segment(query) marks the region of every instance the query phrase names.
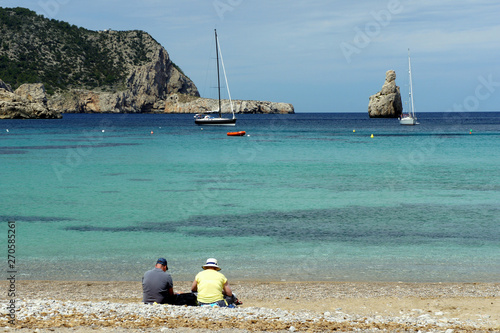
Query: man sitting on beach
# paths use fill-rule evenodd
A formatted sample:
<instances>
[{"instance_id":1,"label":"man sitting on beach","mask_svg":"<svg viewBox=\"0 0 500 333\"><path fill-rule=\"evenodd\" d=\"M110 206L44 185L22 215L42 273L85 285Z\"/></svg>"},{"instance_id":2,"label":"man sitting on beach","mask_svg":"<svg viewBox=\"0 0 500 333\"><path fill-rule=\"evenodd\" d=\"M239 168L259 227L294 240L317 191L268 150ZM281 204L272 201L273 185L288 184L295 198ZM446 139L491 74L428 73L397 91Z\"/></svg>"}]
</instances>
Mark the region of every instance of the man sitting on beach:
<instances>
[{"instance_id":1,"label":"man sitting on beach","mask_svg":"<svg viewBox=\"0 0 500 333\"><path fill-rule=\"evenodd\" d=\"M219 272L221 270L216 259L214 258L208 258L206 264L202 266L203 270L197 274L191 288L192 292L198 292L197 296L198 304L202 306L206 305L222 307L233 307L242 304L235 296L232 292L227 279L223 274Z\"/></svg>"},{"instance_id":2,"label":"man sitting on beach","mask_svg":"<svg viewBox=\"0 0 500 333\"><path fill-rule=\"evenodd\" d=\"M156 303L160 304L187 305L196 305L196 296L192 293L176 294L173 290L173 283L171 275L167 273L168 267L167 260L164 258L159 258L154 268L145 273L142 280L143 292L143 302L146 304L152 304Z\"/></svg>"}]
</instances>

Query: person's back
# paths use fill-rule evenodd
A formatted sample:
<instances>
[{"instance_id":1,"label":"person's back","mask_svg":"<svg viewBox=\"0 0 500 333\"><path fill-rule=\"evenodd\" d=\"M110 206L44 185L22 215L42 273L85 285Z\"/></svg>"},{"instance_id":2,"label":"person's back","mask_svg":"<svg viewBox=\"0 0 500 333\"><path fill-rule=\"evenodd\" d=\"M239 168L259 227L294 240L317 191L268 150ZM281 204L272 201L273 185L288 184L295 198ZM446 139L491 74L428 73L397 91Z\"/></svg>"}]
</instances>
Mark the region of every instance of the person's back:
<instances>
[{"instance_id":1,"label":"person's back","mask_svg":"<svg viewBox=\"0 0 500 333\"><path fill-rule=\"evenodd\" d=\"M215 270L211 269L206 269L206 270L199 272L195 278L197 282L197 289L198 293L197 297L199 303L213 303L224 299L223 290L225 285L227 281L226 277L221 273Z\"/></svg>"},{"instance_id":2,"label":"person's back","mask_svg":"<svg viewBox=\"0 0 500 333\"><path fill-rule=\"evenodd\" d=\"M157 303L161 304L170 302L173 295L173 282L170 274L166 273L167 268L167 264L166 259L160 258L154 268L146 272L142 280L143 292L143 303Z\"/></svg>"},{"instance_id":3,"label":"person's back","mask_svg":"<svg viewBox=\"0 0 500 333\"><path fill-rule=\"evenodd\" d=\"M209 258L204 266L202 266L203 270L197 274L191 288L192 292L197 292L197 298L198 304L204 306L204 305L219 306L223 307L228 306L233 307L242 304L234 295L225 276L219 272L221 268L218 265L216 258Z\"/></svg>"}]
</instances>

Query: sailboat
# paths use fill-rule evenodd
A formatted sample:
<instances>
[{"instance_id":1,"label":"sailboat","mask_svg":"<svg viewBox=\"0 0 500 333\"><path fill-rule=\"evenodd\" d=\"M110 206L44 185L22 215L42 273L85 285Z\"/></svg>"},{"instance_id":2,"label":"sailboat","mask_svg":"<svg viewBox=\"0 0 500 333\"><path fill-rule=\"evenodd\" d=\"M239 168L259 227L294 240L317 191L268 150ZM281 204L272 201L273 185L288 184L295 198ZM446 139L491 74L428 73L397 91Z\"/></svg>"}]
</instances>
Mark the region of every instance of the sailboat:
<instances>
[{"instance_id":1,"label":"sailboat","mask_svg":"<svg viewBox=\"0 0 500 333\"><path fill-rule=\"evenodd\" d=\"M399 119L400 125L414 125L419 124L415 115L413 99L412 81L411 68L410 54L410 50L408 48L408 52L409 74L409 108L408 113L404 114L401 115Z\"/></svg>"},{"instance_id":2,"label":"sailboat","mask_svg":"<svg viewBox=\"0 0 500 333\"><path fill-rule=\"evenodd\" d=\"M197 114L194 116L195 120L195 124L200 125L210 125L231 126L235 126L236 120L233 107L228 85L227 78L221 52L219 47L219 43L216 29L214 30L215 34L216 55L217 63L217 70L218 92L218 110L205 112L206 113ZM222 118L221 102L220 81L219 58L220 58L225 79L226 85L228 92L231 110L232 114L232 118ZM215 114L218 116L213 116L210 114Z\"/></svg>"}]
</instances>

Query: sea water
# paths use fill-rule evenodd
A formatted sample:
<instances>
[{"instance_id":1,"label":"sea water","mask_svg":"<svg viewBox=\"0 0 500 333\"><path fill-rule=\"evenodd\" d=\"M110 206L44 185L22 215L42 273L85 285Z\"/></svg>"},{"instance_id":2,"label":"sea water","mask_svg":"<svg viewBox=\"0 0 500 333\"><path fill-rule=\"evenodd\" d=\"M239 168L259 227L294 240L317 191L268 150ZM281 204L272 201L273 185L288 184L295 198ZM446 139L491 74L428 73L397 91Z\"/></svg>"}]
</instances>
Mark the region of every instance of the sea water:
<instances>
[{"instance_id":1,"label":"sea water","mask_svg":"<svg viewBox=\"0 0 500 333\"><path fill-rule=\"evenodd\" d=\"M418 126L401 126L396 119L371 119L365 113L299 113L292 115L238 115L237 127L195 126L192 115L116 114L65 114L63 120L4 120L0 122L1 199L0 204L1 246L7 254L8 221L15 221L16 268L18 278L72 280L140 280L144 271L152 267L157 257L166 257L175 280L191 280L208 257L217 258L225 274L232 280L429 281L500 281L500 113L420 113ZM248 135L241 137L228 137L226 132L243 129Z\"/></svg>"}]
</instances>

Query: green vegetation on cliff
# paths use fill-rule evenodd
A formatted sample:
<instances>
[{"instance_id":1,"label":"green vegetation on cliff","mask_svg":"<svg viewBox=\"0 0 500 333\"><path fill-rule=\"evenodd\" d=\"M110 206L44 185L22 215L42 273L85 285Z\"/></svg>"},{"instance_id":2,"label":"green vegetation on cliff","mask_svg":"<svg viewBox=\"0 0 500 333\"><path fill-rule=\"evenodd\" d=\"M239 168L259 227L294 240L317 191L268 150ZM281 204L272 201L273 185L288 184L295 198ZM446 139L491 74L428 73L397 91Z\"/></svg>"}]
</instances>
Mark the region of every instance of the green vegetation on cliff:
<instances>
[{"instance_id":1,"label":"green vegetation on cliff","mask_svg":"<svg viewBox=\"0 0 500 333\"><path fill-rule=\"evenodd\" d=\"M127 71L130 67L142 65L151 59L153 55L146 52L151 49L146 46L157 42L148 34L142 31L92 31L64 22L52 19L48 19L25 8L0 8L0 79L10 84L14 90L23 83L43 83L48 93L51 94L60 89L64 90L70 88L100 89L110 91L117 91L125 89Z\"/></svg>"}]
</instances>

